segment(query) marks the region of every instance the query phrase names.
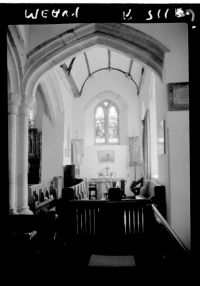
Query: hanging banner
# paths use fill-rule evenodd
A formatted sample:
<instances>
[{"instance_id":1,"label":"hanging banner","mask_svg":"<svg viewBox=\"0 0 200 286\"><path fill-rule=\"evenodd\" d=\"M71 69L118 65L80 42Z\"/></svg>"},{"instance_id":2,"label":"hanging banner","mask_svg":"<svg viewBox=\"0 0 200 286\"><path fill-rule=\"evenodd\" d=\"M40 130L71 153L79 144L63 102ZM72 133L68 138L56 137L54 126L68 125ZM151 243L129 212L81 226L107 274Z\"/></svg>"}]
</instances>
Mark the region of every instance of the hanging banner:
<instances>
[{"instance_id":1,"label":"hanging banner","mask_svg":"<svg viewBox=\"0 0 200 286\"><path fill-rule=\"evenodd\" d=\"M139 136L131 136L133 137L129 137L129 166L135 166L140 164L140 140Z\"/></svg>"}]
</instances>

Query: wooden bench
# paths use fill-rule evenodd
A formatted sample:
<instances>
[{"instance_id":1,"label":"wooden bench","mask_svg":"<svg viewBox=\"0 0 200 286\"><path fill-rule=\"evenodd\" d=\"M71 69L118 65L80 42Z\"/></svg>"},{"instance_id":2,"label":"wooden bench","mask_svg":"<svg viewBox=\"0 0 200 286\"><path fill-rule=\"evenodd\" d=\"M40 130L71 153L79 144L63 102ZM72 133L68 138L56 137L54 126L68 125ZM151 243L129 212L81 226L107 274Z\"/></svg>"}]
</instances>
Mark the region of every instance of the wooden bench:
<instances>
[{"instance_id":1,"label":"wooden bench","mask_svg":"<svg viewBox=\"0 0 200 286\"><path fill-rule=\"evenodd\" d=\"M146 213L151 211L150 207L152 203L150 199L142 199L138 200L111 201L107 200L74 200L66 202L62 207L62 211L58 214L59 218L60 228L59 228L61 237L63 235L66 239L74 242L74 244L79 244L84 245L93 250L110 249L118 247L118 250L128 248L128 245L134 248L134 241L142 240L144 233L148 232L150 217L151 216Z\"/></svg>"},{"instance_id":2,"label":"wooden bench","mask_svg":"<svg viewBox=\"0 0 200 286\"><path fill-rule=\"evenodd\" d=\"M179 261L180 259L185 263L188 257L188 253L172 231L170 232L171 229L156 207L151 199L111 201L107 200L90 200L86 201L80 200L70 201L66 202L63 212L60 217L60 222L62 225L61 236L63 231L66 241L71 247L71 251L76 250L76 254L85 255L80 252L87 252L89 259L88 264L93 254L108 257L115 255L120 257L126 255L134 257L136 266L140 268L145 266L149 267L157 265L168 265L174 261ZM177 256L174 260L174 255Z\"/></svg>"},{"instance_id":3,"label":"wooden bench","mask_svg":"<svg viewBox=\"0 0 200 286\"><path fill-rule=\"evenodd\" d=\"M168 217L167 216L166 209L166 190L165 186L156 182L152 180L144 180L144 184L141 188L140 191L140 195L145 198L151 198L164 218Z\"/></svg>"}]
</instances>

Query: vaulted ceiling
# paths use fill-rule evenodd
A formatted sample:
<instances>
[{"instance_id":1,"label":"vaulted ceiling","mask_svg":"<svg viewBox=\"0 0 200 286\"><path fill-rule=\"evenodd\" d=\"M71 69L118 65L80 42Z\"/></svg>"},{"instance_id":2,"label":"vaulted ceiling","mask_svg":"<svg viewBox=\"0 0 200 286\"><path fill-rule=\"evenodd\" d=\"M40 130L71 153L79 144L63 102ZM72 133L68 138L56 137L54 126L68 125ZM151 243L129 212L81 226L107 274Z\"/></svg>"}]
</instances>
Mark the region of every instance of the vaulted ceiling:
<instances>
[{"instance_id":1,"label":"vaulted ceiling","mask_svg":"<svg viewBox=\"0 0 200 286\"><path fill-rule=\"evenodd\" d=\"M86 85L97 75L99 77L104 76L108 73L113 73L112 76L118 74L132 84L137 94L139 95L142 82L145 75L145 69L151 68L156 71L161 78L165 51L166 53L168 49L155 39L148 35L124 24L108 23L90 23L88 24L76 24L75 26L61 25L57 25L53 26L53 31L47 24L46 27L39 25L30 25L29 30L24 29L20 33L26 41L27 53L25 68L24 85L27 90L26 94L32 94L32 90L37 81L37 78L41 77L52 68L58 70L61 79L68 83L75 97L80 97ZM30 32L30 37L26 37L27 33ZM31 80L29 84L29 77Z\"/></svg>"},{"instance_id":2,"label":"vaulted ceiling","mask_svg":"<svg viewBox=\"0 0 200 286\"><path fill-rule=\"evenodd\" d=\"M144 73L144 66L140 62L133 58L131 58L119 52L104 46L96 45L89 49L83 51L79 54L73 57L66 59L66 62L59 67L63 70L68 81L73 87L74 93L76 97L81 96L82 92L88 80L92 80L93 76L101 71L108 72L116 71L120 73L124 77L131 81L137 90L137 94L139 94L140 88L142 81Z\"/></svg>"}]
</instances>

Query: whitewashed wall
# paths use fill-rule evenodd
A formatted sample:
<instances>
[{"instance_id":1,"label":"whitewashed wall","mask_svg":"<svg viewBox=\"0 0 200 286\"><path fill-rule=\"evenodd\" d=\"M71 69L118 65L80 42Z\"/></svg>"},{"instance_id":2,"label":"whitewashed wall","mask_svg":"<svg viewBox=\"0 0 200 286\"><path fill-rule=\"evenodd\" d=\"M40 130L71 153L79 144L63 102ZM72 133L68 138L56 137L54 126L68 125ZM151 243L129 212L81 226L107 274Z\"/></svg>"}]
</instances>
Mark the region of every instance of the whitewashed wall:
<instances>
[{"instance_id":1,"label":"whitewashed wall","mask_svg":"<svg viewBox=\"0 0 200 286\"><path fill-rule=\"evenodd\" d=\"M134 24L134 27L139 29L149 34L159 40L169 48L170 52L166 53L164 65L163 80L156 78L156 93L157 115L157 131L161 120L166 120L166 129L167 133L166 142L167 153L158 157L158 181L166 186L168 220L174 230L179 236L188 248L190 248L190 193L189 150L189 111L177 111L179 112L168 111L167 87L167 83L172 82L184 82L189 80L188 57L188 32L187 25L181 23L173 24L170 23L166 24L153 24L149 25L143 24ZM146 104L145 108L149 107L146 99Z\"/></svg>"},{"instance_id":2,"label":"whitewashed wall","mask_svg":"<svg viewBox=\"0 0 200 286\"><path fill-rule=\"evenodd\" d=\"M182 128L188 125L189 119L188 112L167 112L167 95L166 84L170 82L189 81L188 68L188 42L187 25L180 23L174 24L170 23L160 24L131 24L129 25L144 32L154 37L168 47L170 51L165 56L163 79L156 79L157 113L157 124L165 118L169 134L166 154L158 157L158 168L159 182L165 184L167 191L167 198L169 214L168 217L173 228L183 241L190 249L190 187L188 183L190 179L189 174L189 147L188 128ZM139 135L141 130L141 126L140 122L141 118L139 100L136 95L136 92L131 82L116 74L116 79L110 74L102 74L98 73L90 80L86 84L82 95L80 99L75 99L73 103L69 103L69 109L67 113L70 117L66 117L64 126L61 117L58 130L53 132L46 117L44 119L43 134L46 134L48 129L49 135L44 139L48 147L46 151L46 158L50 157L53 163L52 150L56 153L56 148L61 148L63 153L63 145L66 135L62 135L54 141L55 134L60 136L61 128L66 129L67 124L72 125L71 138L78 136L78 138L86 139L90 138L85 146L84 155L84 162L81 168L82 175L95 177L98 167L96 152L97 150L92 141L92 129L88 122L89 115L85 116L84 109L91 98L106 90L110 90L124 98L128 105L127 112L122 120L128 124L123 130L122 138L127 138L128 136ZM49 29L49 25L45 26L41 28L41 35L36 26L31 27L31 37L29 45L30 49L36 46L44 40L42 35L44 31L49 31L46 39L65 30L66 27L57 25L53 27L53 35ZM123 154L123 158L127 158L127 142L123 141L123 146L118 146L120 150L118 154ZM126 159L123 164L120 168L125 170L123 176L129 175ZM144 83L142 93L148 96L149 87L148 82ZM51 176L50 165L48 170L45 171L45 177ZM145 101L145 108L149 108L148 101ZM94 169L88 166L94 163ZM72 113L70 116L70 108L72 108ZM63 156L61 161L63 162ZM64 162L67 162L64 158Z\"/></svg>"},{"instance_id":3,"label":"whitewashed wall","mask_svg":"<svg viewBox=\"0 0 200 286\"><path fill-rule=\"evenodd\" d=\"M84 139L84 151L83 164L81 165L80 174L82 177L93 178L97 177L99 171L108 165L102 166L98 164L98 150L115 150L115 163L110 165L111 171L115 172L117 177L127 179L126 192L129 193L129 187L134 175L129 166L128 157L129 150L128 147L128 136L140 135L139 98L136 94L136 89L132 82L124 77L125 76L115 72L101 72L98 74L94 75L92 79L87 82L80 98L76 98L73 104L73 137L76 138ZM120 145L103 145L105 146L95 145L94 130L95 132L94 123L94 110L98 103L105 99L113 100L119 109L120 121Z\"/></svg>"},{"instance_id":4,"label":"whitewashed wall","mask_svg":"<svg viewBox=\"0 0 200 286\"><path fill-rule=\"evenodd\" d=\"M54 127L44 113L43 118L42 139L42 144L46 147L42 149L42 179L41 177L42 182L45 182L53 179L54 176L62 176L63 174L63 138L64 122L64 118L63 114L57 117L56 123Z\"/></svg>"}]
</instances>

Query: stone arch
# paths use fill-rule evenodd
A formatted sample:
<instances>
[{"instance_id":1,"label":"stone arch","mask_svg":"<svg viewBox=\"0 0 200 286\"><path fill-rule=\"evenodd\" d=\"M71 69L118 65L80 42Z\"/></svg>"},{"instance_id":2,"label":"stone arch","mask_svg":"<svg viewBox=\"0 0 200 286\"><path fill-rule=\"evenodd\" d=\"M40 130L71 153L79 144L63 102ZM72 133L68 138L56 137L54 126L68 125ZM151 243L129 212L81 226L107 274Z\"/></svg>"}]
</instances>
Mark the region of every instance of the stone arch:
<instances>
[{"instance_id":1,"label":"stone arch","mask_svg":"<svg viewBox=\"0 0 200 286\"><path fill-rule=\"evenodd\" d=\"M67 58L77 53L94 45L103 45L117 50L132 57L136 58L151 68L162 78L162 73L164 57L165 52L169 51L166 47L152 37L144 33L123 24L115 23L93 23L89 24L82 24L69 31L63 33L46 42L32 50L28 55L27 67L23 82L23 90L22 94L25 96L25 100L29 101L42 75L43 75L54 66L62 63Z\"/></svg>"},{"instance_id":2,"label":"stone arch","mask_svg":"<svg viewBox=\"0 0 200 286\"><path fill-rule=\"evenodd\" d=\"M18 67L20 79L22 79L24 73L24 69L26 64L26 49L20 33L18 25L9 25L7 31L7 37L9 45L12 47L13 55L14 53L18 66Z\"/></svg>"},{"instance_id":3,"label":"stone arch","mask_svg":"<svg viewBox=\"0 0 200 286\"><path fill-rule=\"evenodd\" d=\"M103 99L108 99L114 102L117 106L119 110L122 108L128 109L128 105L124 98L122 97L118 94L110 90L104 90L106 91L102 91L96 95L92 98L91 98L89 102L85 105L84 110L88 110L86 109L93 105L97 105L99 102L105 100Z\"/></svg>"},{"instance_id":4,"label":"stone arch","mask_svg":"<svg viewBox=\"0 0 200 286\"><path fill-rule=\"evenodd\" d=\"M16 59L9 44L7 46L7 64L8 82L8 99L11 100L17 100L19 99L20 89L20 74L18 68L19 65L18 64L16 61Z\"/></svg>"}]
</instances>

